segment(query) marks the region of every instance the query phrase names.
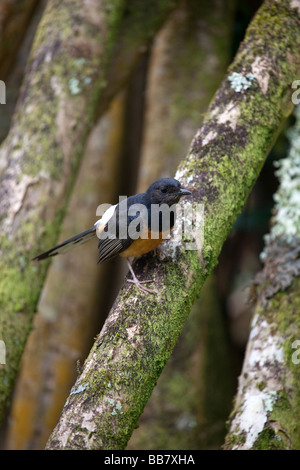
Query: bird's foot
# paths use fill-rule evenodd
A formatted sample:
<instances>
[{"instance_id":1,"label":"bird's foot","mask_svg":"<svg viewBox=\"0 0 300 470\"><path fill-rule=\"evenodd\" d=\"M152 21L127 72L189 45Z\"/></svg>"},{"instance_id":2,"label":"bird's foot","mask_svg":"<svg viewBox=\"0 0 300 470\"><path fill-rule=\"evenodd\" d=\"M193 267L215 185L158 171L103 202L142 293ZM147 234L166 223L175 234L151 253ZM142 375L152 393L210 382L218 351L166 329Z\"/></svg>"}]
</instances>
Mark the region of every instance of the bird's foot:
<instances>
[{"instance_id":1,"label":"bird's foot","mask_svg":"<svg viewBox=\"0 0 300 470\"><path fill-rule=\"evenodd\" d=\"M146 288L143 284L151 282L153 282L152 280L148 280L140 281L136 278L134 279L128 279L127 281L136 285L138 289L144 292L147 292L153 294L157 294L157 291Z\"/></svg>"},{"instance_id":2,"label":"bird's foot","mask_svg":"<svg viewBox=\"0 0 300 470\"><path fill-rule=\"evenodd\" d=\"M139 281L136 276L134 271L128 258L127 257L127 262L133 279L126 279L129 280L127 281L136 285L138 289L146 293L157 294L157 291L151 290L142 285L154 281L150 280Z\"/></svg>"}]
</instances>

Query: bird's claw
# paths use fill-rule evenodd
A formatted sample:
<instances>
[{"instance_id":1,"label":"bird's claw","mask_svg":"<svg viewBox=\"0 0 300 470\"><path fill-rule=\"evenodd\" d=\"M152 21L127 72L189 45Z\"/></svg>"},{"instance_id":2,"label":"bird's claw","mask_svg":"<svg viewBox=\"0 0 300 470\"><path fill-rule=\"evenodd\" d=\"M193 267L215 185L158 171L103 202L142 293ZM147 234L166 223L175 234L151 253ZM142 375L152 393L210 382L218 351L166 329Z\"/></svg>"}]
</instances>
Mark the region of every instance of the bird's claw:
<instances>
[{"instance_id":1,"label":"bird's claw","mask_svg":"<svg viewBox=\"0 0 300 470\"><path fill-rule=\"evenodd\" d=\"M138 289L144 292L147 292L153 294L157 294L157 291L149 289L142 285L143 284L151 282L153 282L152 280L148 280L140 281L136 279L128 279L127 281L136 285Z\"/></svg>"}]
</instances>

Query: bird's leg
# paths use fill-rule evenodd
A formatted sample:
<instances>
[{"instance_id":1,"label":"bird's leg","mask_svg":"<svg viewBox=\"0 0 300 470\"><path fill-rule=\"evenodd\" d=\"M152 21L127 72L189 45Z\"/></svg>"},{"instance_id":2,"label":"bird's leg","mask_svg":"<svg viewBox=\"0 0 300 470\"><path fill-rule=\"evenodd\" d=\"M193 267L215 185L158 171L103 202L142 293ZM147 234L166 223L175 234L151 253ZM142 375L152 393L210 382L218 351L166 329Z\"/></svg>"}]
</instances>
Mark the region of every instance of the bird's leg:
<instances>
[{"instance_id":1,"label":"bird's leg","mask_svg":"<svg viewBox=\"0 0 300 470\"><path fill-rule=\"evenodd\" d=\"M131 264L128 258L126 260L133 278L132 280L128 278L128 282L133 283L137 286L137 288L145 292L151 293L154 294L158 292L151 290L142 285L143 284L151 282L153 282L154 281L150 280L139 281L136 276L133 269Z\"/></svg>"}]
</instances>

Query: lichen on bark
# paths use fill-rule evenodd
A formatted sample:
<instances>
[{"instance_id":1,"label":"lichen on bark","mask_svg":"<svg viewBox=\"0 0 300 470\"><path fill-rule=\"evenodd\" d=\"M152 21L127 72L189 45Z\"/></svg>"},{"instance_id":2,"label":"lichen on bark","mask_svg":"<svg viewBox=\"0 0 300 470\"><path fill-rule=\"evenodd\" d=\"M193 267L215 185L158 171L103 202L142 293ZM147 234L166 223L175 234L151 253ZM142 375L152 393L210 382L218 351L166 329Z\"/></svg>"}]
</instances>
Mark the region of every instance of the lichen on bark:
<instances>
[{"instance_id":1,"label":"lichen on bark","mask_svg":"<svg viewBox=\"0 0 300 470\"><path fill-rule=\"evenodd\" d=\"M263 268L257 275L253 284L253 297L256 301L254 315L248 344L234 409L230 421L230 431L226 439L225 449L299 449L300 437L299 414L300 402L299 398L300 394L299 387L300 380L297 350L300 335L299 304L300 275L299 258L299 239L298 232L300 208L296 202L299 191L299 124L300 116L298 107L295 111L296 122L289 131L290 148L286 158L276 163L278 169L279 187L274 196L275 204L270 232L265 238L266 243L262 254ZM240 436L244 437L243 442L239 441Z\"/></svg>"}]
</instances>

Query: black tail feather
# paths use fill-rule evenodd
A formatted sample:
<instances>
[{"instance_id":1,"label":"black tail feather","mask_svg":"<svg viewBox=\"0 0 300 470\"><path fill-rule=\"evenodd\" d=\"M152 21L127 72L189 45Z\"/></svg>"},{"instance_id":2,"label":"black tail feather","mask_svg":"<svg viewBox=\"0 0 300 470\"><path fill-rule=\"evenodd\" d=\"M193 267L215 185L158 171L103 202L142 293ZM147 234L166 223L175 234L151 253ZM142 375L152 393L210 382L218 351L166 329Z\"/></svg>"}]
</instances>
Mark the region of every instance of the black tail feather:
<instances>
[{"instance_id":1,"label":"black tail feather","mask_svg":"<svg viewBox=\"0 0 300 470\"><path fill-rule=\"evenodd\" d=\"M93 238L96 234L96 227L94 226L89 229L76 235L73 237L66 240L60 244L41 254L32 259L38 261L60 254L65 253L80 244L84 243Z\"/></svg>"}]
</instances>

